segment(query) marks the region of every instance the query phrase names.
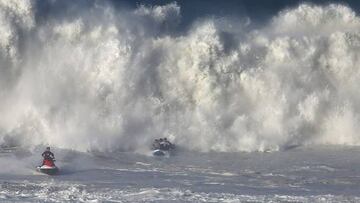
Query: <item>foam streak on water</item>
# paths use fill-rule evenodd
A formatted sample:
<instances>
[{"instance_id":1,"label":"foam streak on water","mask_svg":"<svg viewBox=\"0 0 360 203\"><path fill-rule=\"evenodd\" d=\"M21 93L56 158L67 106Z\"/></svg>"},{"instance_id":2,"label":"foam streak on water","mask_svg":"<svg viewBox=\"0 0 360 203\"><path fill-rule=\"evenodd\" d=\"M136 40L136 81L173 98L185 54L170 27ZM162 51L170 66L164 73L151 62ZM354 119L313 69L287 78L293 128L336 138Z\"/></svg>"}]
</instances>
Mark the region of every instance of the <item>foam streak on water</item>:
<instances>
[{"instance_id":1,"label":"foam streak on water","mask_svg":"<svg viewBox=\"0 0 360 203\"><path fill-rule=\"evenodd\" d=\"M268 153L226 153L212 152L208 153L188 152L183 152L169 158L157 158L129 152L103 153L92 154L66 150L54 149L57 159L56 165L61 169L57 175L49 176L35 171L35 166L39 164L41 151L37 150L33 153L19 149L0 153L0 201L5 202L168 202L300 202L308 203L317 202L321 203L330 202L356 202L360 201L358 189L360 185L360 151L359 147L333 147L299 148L293 150Z\"/></svg>"}]
</instances>

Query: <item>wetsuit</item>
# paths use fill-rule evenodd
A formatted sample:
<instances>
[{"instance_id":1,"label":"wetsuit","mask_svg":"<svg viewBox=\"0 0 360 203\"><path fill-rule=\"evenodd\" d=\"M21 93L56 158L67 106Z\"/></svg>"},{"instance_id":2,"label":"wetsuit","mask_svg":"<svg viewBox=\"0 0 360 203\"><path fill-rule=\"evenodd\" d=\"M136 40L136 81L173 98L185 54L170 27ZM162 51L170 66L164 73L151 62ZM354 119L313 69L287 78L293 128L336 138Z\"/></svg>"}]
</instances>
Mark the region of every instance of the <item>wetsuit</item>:
<instances>
[{"instance_id":1,"label":"wetsuit","mask_svg":"<svg viewBox=\"0 0 360 203\"><path fill-rule=\"evenodd\" d=\"M161 148L160 147L160 145L159 141L156 140L156 142L155 140L152 146L154 150L157 149Z\"/></svg>"},{"instance_id":2,"label":"wetsuit","mask_svg":"<svg viewBox=\"0 0 360 203\"><path fill-rule=\"evenodd\" d=\"M171 143L168 141L164 141L160 143L160 149L163 150L169 150L171 147Z\"/></svg>"},{"instance_id":3,"label":"wetsuit","mask_svg":"<svg viewBox=\"0 0 360 203\"><path fill-rule=\"evenodd\" d=\"M42 153L42 158L43 156L44 160L53 160L54 158L54 154L53 153L49 151L46 151Z\"/></svg>"}]
</instances>

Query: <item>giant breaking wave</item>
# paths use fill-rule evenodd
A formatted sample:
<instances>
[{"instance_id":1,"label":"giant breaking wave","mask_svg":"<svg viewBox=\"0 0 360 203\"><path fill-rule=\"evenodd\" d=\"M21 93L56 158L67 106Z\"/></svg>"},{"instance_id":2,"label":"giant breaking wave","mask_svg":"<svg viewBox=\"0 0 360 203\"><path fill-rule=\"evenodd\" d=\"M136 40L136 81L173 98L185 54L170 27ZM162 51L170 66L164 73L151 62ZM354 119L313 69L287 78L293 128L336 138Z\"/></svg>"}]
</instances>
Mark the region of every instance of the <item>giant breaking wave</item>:
<instances>
[{"instance_id":1,"label":"giant breaking wave","mask_svg":"<svg viewBox=\"0 0 360 203\"><path fill-rule=\"evenodd\" d=\"M295 8L281 11L265 25L255 26L246 19L207 18L197 20L185 31L179 31L178 27L181 21L181 8L176 2L161 6L140 6L136 9L120 9L99 1L77 1L61 1L0 0L0 144L5 145L19 145L29 147L45 144L78 150L139 150L147 146L153 138L167 136L176 143L192 150L209 151L248 151L279 150L289 146L315 144L360 145L360 94L359 89L360 71L360 19L351 8L341 5L332 4L325 6L302 4Z\"/></svg>"}]
</instances>

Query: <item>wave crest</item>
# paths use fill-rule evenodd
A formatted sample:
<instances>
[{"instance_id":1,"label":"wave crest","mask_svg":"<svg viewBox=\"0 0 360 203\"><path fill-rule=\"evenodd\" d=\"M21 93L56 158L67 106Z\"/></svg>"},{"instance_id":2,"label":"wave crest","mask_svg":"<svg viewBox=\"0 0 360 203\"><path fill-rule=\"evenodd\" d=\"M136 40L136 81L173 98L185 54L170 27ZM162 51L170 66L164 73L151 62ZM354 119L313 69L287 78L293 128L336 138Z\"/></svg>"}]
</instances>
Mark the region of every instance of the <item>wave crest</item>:
<instances>
[{"instance_id":1,"label":"wave crest","mask_svg":"<svg viewBox=\"0 0 360 203\"><path fill-rule=\"evenodd\" d=\"M95 3L88 9L75 12L65 6L67 15L47 15L48 20L38 20L40 1L0 1L0 30L9 30L0 34L0 56L1 64L0 137L3 144L16 144L30 146L45 144L80 150L138 150L147 146L152 139L165 136L170 137L176 144L200 151L252 151L277 150L292 145L317 144L338 144L359 145L358 127L360 104L357 82L360 76L358 67L360 34L359 18L351 8L335 4L324 6L302 4L295 8L282 11L265 26L255 29L250 28L249 21L241 25L233 19L221 19L211 18L199 20L186 32L176 33L181 19L180 7L175 3L154 7L139 6L136 10L118 13L111 5Z\"/></svg>"}]
</instances>

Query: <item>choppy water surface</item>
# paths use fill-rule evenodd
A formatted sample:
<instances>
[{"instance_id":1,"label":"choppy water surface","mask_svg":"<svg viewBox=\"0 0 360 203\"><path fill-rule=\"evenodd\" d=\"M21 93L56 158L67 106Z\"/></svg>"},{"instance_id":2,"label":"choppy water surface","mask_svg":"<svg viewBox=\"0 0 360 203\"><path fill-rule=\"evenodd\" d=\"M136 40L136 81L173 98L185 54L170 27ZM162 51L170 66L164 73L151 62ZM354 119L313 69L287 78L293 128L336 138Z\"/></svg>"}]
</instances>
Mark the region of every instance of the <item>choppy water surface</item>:
<instances>
[{"instance_id":1,"label":"choppy water surface","mask_svg":"<svg viewBox=\"0 0 360 203\"><path fill-rule=\"evenodd\" d=\"M105 154L82 153L63 150L57 150L58 159L57 163L61 170L60 174L56 176L49 176L37 173L34 169L39 160L38 154L24 154L25 152L10 152L2 153L0 160L2 167L0 175L1 190L0 195L0 201L45 201L56 202L71 201L158 202L270 202L289 202L352 202L360 200L358 189L360 185L360 162L360 148L323 147L319 149L311 148L299 148L286 151L270 153L209 153L181 152L171 158L157 158L150 156L131 153L114 153L112 157Z\"/></svg>"}]
</instances>

